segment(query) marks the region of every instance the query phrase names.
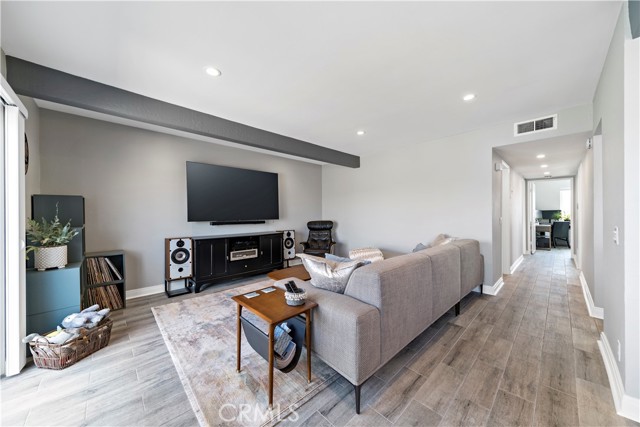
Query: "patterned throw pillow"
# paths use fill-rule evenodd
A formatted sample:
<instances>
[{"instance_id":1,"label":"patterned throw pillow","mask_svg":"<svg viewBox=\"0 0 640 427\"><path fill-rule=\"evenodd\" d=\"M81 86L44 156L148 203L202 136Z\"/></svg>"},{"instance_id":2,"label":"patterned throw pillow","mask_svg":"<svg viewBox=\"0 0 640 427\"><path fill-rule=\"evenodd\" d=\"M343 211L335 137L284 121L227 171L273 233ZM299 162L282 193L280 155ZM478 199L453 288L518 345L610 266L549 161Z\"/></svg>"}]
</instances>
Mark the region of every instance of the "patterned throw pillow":
<instances>
[{"instance_id":1,"label":"patterned throw pillow","mask_svg":"<svg viewBox=\"0 0 640 427\"><path fill-rule=\"evenodd\" d=\"M458 239L455 237L451 236L447 234L440 234L435 238L433 242L431 242L430 247L434 247L447 244Z\"/></svg>"},{"instance_id":2,"label":"patterned throw pillow","mask_svg":"<svg viewBox=\"0 0 640 427\"><path fill-rule=\"evenodd\" d=\"M305 268L309 273L311 277L311 284L316 287L338 293L344 293L349 278L355 269L362 265L362 262L357 260L346 262L338 262L306 254L298 254L297 256L301 258Z\"/></svg>"}]
</instances>

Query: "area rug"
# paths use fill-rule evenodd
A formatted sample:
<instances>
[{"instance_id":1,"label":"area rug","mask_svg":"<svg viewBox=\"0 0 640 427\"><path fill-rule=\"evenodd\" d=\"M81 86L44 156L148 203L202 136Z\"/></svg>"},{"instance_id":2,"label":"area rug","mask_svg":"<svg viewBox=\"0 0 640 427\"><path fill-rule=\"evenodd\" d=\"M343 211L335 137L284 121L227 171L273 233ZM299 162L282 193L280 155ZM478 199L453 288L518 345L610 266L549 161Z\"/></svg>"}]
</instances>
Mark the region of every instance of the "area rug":
<instances>
[{"instance_id":1,"label":"area rug","mask_svg":"<svg viewBox=\"0 0 640 427\"><path fill-rule=\"evenodd\" d=\"M273 409L268 411L268 363L252 349L242 333L241 372L236 373L236 305L230 297L269 286L274 282L269 280L151 308L199 423L203 426L228 425L274 425L284 418L338 378L338 374L312 354L312 383L307 383L306 354L304 349L297 367L292 371L286 374L274 369Z\"/></svg>"}]
</instances>

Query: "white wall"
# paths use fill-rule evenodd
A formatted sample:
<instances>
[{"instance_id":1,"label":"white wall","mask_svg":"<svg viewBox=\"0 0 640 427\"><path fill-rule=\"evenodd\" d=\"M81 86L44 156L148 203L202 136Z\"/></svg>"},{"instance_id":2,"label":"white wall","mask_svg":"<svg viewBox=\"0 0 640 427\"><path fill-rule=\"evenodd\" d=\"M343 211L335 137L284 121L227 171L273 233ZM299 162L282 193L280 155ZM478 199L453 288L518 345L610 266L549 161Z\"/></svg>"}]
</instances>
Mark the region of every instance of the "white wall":
<instances>
[{"instance_id":1,"label":"white wall","mask_svg":"<svg viewBox=\"0 0 640 427\"><path fill-rule=\"evenodd\" d=\"M625 73L628 89L637 88L638 71L629 62L625 72L625 44L632 47L627 5L624 4L612 39L593 102L593 129L600 127L602 136L602 155L603 257L595 259L596 264L602 266L603 283L596 283L596 289L602 289L600 301L604 310L604 329L609 343L616 353L617 341L621 343L623 358L616 362L624 383L626 393L636 399L640 398L640 354L637 343L638 331L637 313L640 309L637 293L638 282L629 274L631 266L625 264L625 259L637 267L637 234L630 235L629 230L635 230L638 222L637 197L638 179L637 170L640 166L635 155L625 160L625 154L638 148L637 134L628 132L631 125L637 128L638 110L625 111L625 102L630 95L637 103L638 93L625 95ZM614 226L620 229L620 245L615 244L612 237ZM634 252L635 259L630 259L627 250ZM625 135L625 120L630 121L627 125L627 136ZM634 224L630 229L626 228L630 221Z\"/></svg>"},{"instance_id":2,"label":"white wall","mask_svg":"<svg viewBox=\"0 0 640 427\"><path fill-rule=\"evenodd\" d=\"M502 276L503 270L502 256L503 248L503 231L500 219L502 212L502 184L503 172L500 170L496 170L496 164L502 165L504 159L493 149L492 164L491 190L492 204L491 210L492 214L491 220L492 234L492 240L493 244L491 246L493 263L491 281L486 283L491 285L495 284Z\"/></svg>"},{"instance_id":3,"label":"white wall","mask_svg":"<svg viewBox=\"0 0 640 427\"><path fill-rule=\"evenodd\" d=\"M511 266L526 252L525 248L526 236L526 191L526 184L522 175L512 169L510 178L511 190Z\"/></svg>"},{"instance_id":4,"label":"white wall","mask_svg":"<svg viewBox=\"0 0 640 427\"><path fill-rule=\"evenodd\" d=\"M629 39L627 34L625 45L625 80L624 93L625 125L624 138L625 142L624 153L624 176L625 184L624 193L625 219L623 232L625 249L625 340L626 344L625 357L629 363L626 374L625 383L626 392L637 399L640 398L640 344L640 283L640 227L640 80L640 38L633 40Z\"/></svg>"},{"instance_id":5,"label":"white wall","mask_svg":"<svg viewBox=\"0 0 640 427\"><path fill-rule=\"evenodd\" d=\"M549 179L545 180L536 180L536 203L535 210L560 210L560 190L570 189L571 185L571 181L568 179Z\"/></svg>"},{"instance_id":6,"label":"white wall","mask_svg":"<svg viewBox=\"0 0 640 427\"><path fill-rule=\"evenodd\" d=\"M321 166L294 160L159 133L42 109L40 123L42 167L41 189L44 194L76 194L85 196L86 223L86 243L88 251L123 249L126 253L127 290L162 284L164 279L164 237L215 235L287 229L295 229L298 242L307 235L306 221L321 218ZM280 198L280 220L261 225L223 226L212 227L207 223L188 223L186 216L186 181L185 164L186 160L275 172L279 174Z\"/></svg>"},{"instance_id":7,"label":"white wall","mask_svg":"<svg viewBox=\"0 0 640 427\"><path fill-rule=\"evenodd\" d=\"M594 276L594 171L593 164L594 150L592 149L587 151L579 167L576 177L576 204L577 208L574 223L577 229L577 241L575 245L577 266L581 269L587 283L592 296L595 300Z\"/></svg>"},{"instance_id":8,"label":"white wall","mask_svg":"<svg viewBox=\"0 0 640 427\"><path fill-rule=\"evenodd\" d=\"M492 162L492 147L539 139L539 135L514 138L513 124L509 122L467 133L431 141L419 141L409 146L394 146L391 140L389 150L361 157L361 169L349 169L331 165L322 166L323 217L337 221L338 253L345 254L349 249L371 245L380 247L387 255L410 252L418 242L428 242L441 232L479 240L485 259L485 284L494 284L492 244L492 176L494 169ZM548 138L592 130L591 107L587 105L559 111L558 129L546 132ZM553 112L539 112L541 116Z\"/></svg>"}]
</instances>

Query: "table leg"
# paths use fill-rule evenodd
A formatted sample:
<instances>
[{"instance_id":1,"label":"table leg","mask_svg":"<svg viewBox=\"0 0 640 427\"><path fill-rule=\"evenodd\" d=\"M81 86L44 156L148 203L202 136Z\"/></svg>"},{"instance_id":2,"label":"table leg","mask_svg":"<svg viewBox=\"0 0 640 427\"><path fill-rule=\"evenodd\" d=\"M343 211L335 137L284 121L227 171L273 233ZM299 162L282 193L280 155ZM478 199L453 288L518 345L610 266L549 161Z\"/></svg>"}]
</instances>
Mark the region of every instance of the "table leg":
<instances>
[{"instance_id":1,"label":"table leg","mask_svg":"<svg viewBox=\"0 0 640 427\"><path fill-rule=\"evenodd\" d=\"M275 324L271 324L269 327L269 372L269 410L273 409L273 386L274 364L274 336Z\"/></svg>"},{"instance_id":2,"label":"table leg","mask_svg":"<svg viewBox=\"0 0 640 427\"><path fill-rule=\"evenodd\" d=\"M305 337L306 341L307 363L308 379L308 383L312 382L311 381L311 309L307 310L305 315L306 319L306 332Z\"/></svg>"},{"instance_id":3,"label":"table leg","mask_svg":"<svg viewBox=\"0 0 640 427\"><path fill-rule=\"evenodd\" d=\"M237 372L240 372L241 368L241 323L242 305L238 304L237 305Z\"/></svg>"}]
</instances>

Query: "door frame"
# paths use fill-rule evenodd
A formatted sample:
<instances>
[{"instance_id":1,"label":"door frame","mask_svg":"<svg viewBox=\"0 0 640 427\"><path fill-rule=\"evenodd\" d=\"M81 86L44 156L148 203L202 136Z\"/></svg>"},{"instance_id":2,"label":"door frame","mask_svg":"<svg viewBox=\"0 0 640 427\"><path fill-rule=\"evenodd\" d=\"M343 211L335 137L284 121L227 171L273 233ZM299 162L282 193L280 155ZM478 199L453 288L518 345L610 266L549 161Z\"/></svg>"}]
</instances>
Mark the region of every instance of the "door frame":
<instances>
[{"instance_id":1,"label":"door frame","mask_svg":"<svg viewBox=\"0 0 640 427\"><path fill-rule=\"evenodd\" d=\"M7 376L18 374L26 362L26 349L21 340L26 334L26 299L25 228L26 209L25 204L25 144L24 140L25 121L29 113L4 78L0 75L0 101L3 106L3 127L1 137L3 141L1 182L3 191L2 203L2 213L0 217L3 240L3 246L0 252L0 275L2 282L2 308L3 314L0 326L2 342L2 355L0 373Z\"/></svg>"},{"instance_id":2,"label":"door frame","mask_svg":"<svg viewBox=\"0 0 640 427\"><path fill-rule=\"evenodd\" d=\"M502 249L501 258L501 274L511 274L511 245L512 241L511 234L511 198L510 167L503 159L501 162L501 212L500 216L501 232L501 251Z\"/></svg>"}]
</instances>

